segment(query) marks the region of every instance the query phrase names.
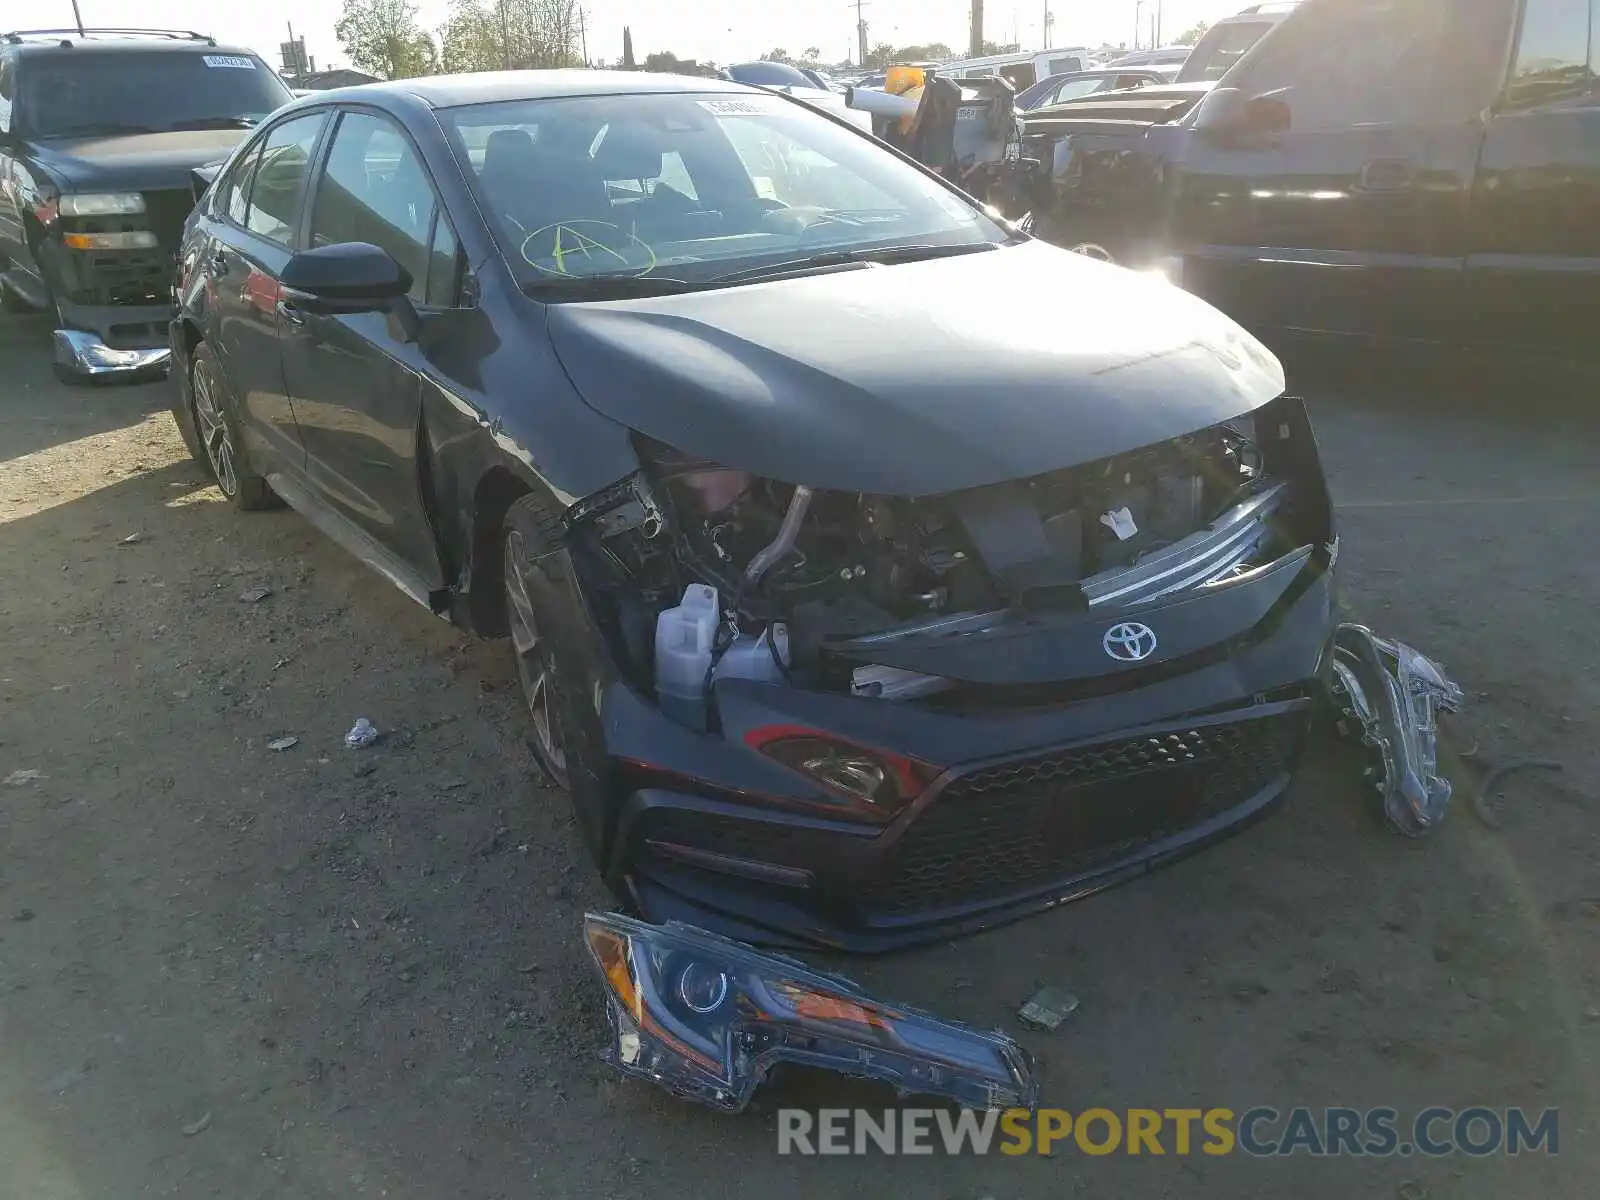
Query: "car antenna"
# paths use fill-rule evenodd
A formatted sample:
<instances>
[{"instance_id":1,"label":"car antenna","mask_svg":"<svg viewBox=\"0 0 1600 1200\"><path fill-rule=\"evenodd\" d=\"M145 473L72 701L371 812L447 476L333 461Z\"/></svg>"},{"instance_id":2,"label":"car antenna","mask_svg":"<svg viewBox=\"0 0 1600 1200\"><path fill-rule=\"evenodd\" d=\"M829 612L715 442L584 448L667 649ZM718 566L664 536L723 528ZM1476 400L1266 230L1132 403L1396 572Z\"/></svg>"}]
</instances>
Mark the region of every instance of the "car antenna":
<instances>
[{"instance_id":1,"label":"car antenna","mask_svg":"<svg viewBox=\"0 0 1600 1200\"><path fill-rule=\"evenodd\" d=\"M72 0L72 5L74 17L80 37L86 37L86 31L83 23L79 6L79 0Z\"/></svg>"}]
</instances>

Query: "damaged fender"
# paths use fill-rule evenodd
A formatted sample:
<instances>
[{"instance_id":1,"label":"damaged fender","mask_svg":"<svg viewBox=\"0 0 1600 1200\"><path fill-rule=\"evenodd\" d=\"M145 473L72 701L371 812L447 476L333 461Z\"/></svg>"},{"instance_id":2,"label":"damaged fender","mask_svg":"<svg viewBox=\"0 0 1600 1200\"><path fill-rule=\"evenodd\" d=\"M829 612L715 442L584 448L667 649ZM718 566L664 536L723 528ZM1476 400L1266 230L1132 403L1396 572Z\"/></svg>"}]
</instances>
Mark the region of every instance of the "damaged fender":
<instances>
[{"instance_id":1,"label":"damaged fender","mask_svg":"<svg viewBox=\"0 0 1600 1200\"><path fill-rule=\"evenodd\" d=\"M730 1112L739 1112L775 1064L793 1062L891 1084L903 1094L935 1095L973 1109L1034 1108L1038 1090L1029 1053L1004 1034L983 1032L912 1009L876 1000L844 977L817 972L789 958L763 953L686 923L653 925L614 914L585 916L585 941L605 984L614 1041L603 1056L626 1076L651 1080L677 1096Z\"/></svg>"},{"instance_id":2,"label":"damaged fender","mask_svg":"<svg viewBox=\"0 0 1600 1200\"><path fill-rule=\"evenodd\" d=\"M1381 777L1376 784L1383 797L1385 816L1398 831L1410 837L1422 835L1441 823L1452 795L1451 783L1439 774L1437 759L1437 713L1460 711L1464 695L1437 664L1406 644L1381 638L1364 626L1343 623L1335 631L1330 688L1331 699L1346 721L1359 723L1361 742L1376 750L1381 760Z\"/></svg>"}]
</instances>

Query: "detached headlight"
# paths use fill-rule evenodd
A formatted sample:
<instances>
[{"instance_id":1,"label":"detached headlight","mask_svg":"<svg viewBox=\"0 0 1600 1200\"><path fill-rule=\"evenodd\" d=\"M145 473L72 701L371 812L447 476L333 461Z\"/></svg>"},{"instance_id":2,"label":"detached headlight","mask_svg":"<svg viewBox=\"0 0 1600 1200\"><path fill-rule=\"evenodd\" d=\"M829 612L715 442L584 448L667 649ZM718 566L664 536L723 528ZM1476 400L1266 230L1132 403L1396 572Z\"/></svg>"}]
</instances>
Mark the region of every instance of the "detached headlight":
<instances>
[{"instance_id":1,"label":"detached headlight","mask_svg":"<svg viewBox=\"0 0 1600 1200\"><path fill-rule=\"evenodd\" d=\"M140 214L146 211L144 197L138 193L108 193L104 194L65 194L59 198L58 211L62 216L81 217Z\"/></svg>"},{"instance_id":2,"label":"detached headlight","mask_svg":"<svg viewBox=\"0 0 1600 1200\"><path fill-rule=\"evenodd\" d=\"M997 1109L1034 1107L1038 1093L1028 1053L1004 1034L982 1032L871 998L847 979L815 972L790 959L760 953L741 944L678 922L658 927L614 914L585 918L585 940L605 983L615 1042L605 1055L623 1074L652 1080L676 1095L728 1111L743 1110L755 1088L777 1062L794 1062L888 1083L906 1092L944 1097L968 1108Z\"/></svg>"}]
</instances>

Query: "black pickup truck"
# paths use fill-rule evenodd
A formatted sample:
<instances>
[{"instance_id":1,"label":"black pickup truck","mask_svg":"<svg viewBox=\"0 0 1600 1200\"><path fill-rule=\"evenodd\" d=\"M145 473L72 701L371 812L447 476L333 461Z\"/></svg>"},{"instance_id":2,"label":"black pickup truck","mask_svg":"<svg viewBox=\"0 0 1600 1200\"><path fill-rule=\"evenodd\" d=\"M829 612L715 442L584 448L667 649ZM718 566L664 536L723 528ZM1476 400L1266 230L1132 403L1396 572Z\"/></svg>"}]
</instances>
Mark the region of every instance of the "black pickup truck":
<instances>
[{"instance_id":1,"label":"black pickup truck","mask_svg":"<svg viewBox=\"0 0 1600 1200\"><path fill-rule=\"evenodd\" d=\"M0 33L0 303L12 310L43 309L54 313L57 373L74 379L152 370L165 363L174 254L194 199L191 170L223 158L265 115L293 98L285 83L252 51L219 45L206 35L184 31L73 29Z\"/></svg>"},{"instance_id":2,"label":"black pickup truck","mask_svg":"<svg viewBox=\"0 0 1600 1200\"><path fill-rule=\"evenodd\" d=\"M1308 0L1215 82L1094 96L1024 117L1024 163L1035 164L1027 201L1041 236L1134 266L1155 266L1259 332L1287 331L1518 349L1592 363L1600 359L1600 0Z\"/></svg>"}]
</instances>

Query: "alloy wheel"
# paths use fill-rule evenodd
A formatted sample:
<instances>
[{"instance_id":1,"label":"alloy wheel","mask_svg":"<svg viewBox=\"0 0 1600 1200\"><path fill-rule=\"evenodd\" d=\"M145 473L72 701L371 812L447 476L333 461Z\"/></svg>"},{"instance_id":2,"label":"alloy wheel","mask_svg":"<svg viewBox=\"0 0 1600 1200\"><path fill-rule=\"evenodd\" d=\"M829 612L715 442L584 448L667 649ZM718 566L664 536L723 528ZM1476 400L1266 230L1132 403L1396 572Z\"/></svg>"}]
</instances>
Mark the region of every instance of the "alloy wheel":
<instances>
[{"instance_id":1,"label":"alloy wheel","mask_svg":"<svg viewBox=\"0 0 1600 1200\"><path fill-rule=\"evenodd\" d=\"M524 698L530 713L536 754L559 788L566 789L569 785L566 753L554 693L556 683L549 649L540 631L528 589L528 579L534 568L522 533L513 530L506 538L504 566L508 621Z\"/></svg>"},{"instance_id":2,"label":"alloy wheel","mask_svg":"<svg viewBox=\"0 0 1600 1200\"><path fill-rule=\"evenodd\" d=\"M209 366L202 362L196 362L192 376L197 431L220 490L231 499L238 493L235 449L229 427L218 402L216 384Z\"/></svg>"}]
</instances>

